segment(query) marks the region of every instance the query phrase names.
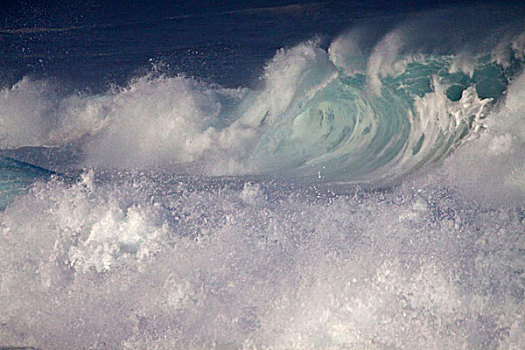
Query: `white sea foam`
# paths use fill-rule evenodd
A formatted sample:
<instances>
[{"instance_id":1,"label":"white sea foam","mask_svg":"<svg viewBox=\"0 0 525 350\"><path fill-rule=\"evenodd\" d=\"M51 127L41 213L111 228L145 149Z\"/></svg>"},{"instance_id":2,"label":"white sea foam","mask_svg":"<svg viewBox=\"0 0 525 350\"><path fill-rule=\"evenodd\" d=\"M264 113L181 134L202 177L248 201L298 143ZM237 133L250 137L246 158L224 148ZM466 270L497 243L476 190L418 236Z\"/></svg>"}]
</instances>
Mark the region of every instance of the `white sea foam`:
<instances>
[{"instance_id":1,"label":"white sea foam","mask_svg":"<svg viewBox=\"0 0 525 350\"><path fill-rule=\"evenodd\" d=\"M431 22L426 18L393 29L382 36L358 28L338 38L325 51L315 39L278 52L267 64L257 89L227 89L182 76L145 75L97 96L63 93L52 83L25 78L0 92L0 149L28 146L79 147L82 156L74 166L90 166L74 179L59 175L42 178L13 200L0 215L0 346L12 344L47 349L230 349L383 349L398 348L453 349L462 348L519 349L525 342L524 262L525 188L525 75L517 73L499 101L479 98L475 84L464 88L458 101L452 101L445 95L449 84L438 75L462 70L473 78L476 56L453 43L445 55L433 60L432 51L444 35L419 29ZM494 62L506 68L525 56L523 35L512 35L490 50ZM430 88L410 93L411 78L392 83L415 63L442 65L442 71L429 73ZM349 181L380 185L397 178L396 186L363 190L348 185ZM175 175L179 172L237 176L208 178ZM293 180L313 173L320 187ZM476 35L480 25L468 24ZM335 178L344 184L336 187L330 182ZM248 172L266 177L243 177Z\"/></svg>"},{"instance_id":2,"label":"white sea foam","mask_svg":"<svg viewBox=\"0 0 525 350\"><path fill-rule=\"evenodd\" d=\"M217 120L228 99L237 100L244 93L240 90L217 89L184 77L161 78L151 78L147 76L134 80L128 87L109 97L110 103L104 114L109 121L107 127L86 144L87 164L101 166L131 167L145 168L172 162L190 162L199 160L207 153L220 153L223 141L219 132L213 125Z\"/></svg>"},{"instance_id":3,"label":"white sea foam","mask_svg":"<svg viewBox=\"0 0 525 350\"><path fill-rule=\"evenodd\" d=\"M385 35L373 50L368 60L367 69L368 87L373 94L380 95L382 84L380 78L389 75L397 74L405 70L408 63L408 60L399 60L399 56L404 48L404 41L403 34L398 31L394 31Z\"/></svg>"},{"instance_id":4,"label":"white sea foam","mask_svg":"<svg viewBox=\"0 0 525 350\"><path fill-rule=\"evenodd\" d=\"M80 95L61 96L54 85L45 81L36 81L25 77L10 88L3 88L0 92L2 96L0 103L0 148L4 149L26 146L57 146L95 133L105 126L106 120L105 110L107 106L106 101L93 99Z\"/></svg>"},{"instance_id":5,"label":"white sea foam","mask_svg":"<svg viewBox=\"0 0 525 350\"><path fill-rule=\"evenodd\" d=\"M386 347L459 348L518 348L523 340L523 293L522 272L523 218L519 208L505 207L486 209L472 202L462 200L431 178L425 185L409 182L389 192L334 196L329 193L315 193L262 182L192 180L188 182L152 174L115 174L112 178L87 172L75 184L56 179L35 185L30 192L17 198L0 216L1 292L0 338L4 343L53 348L280 348L382 348Z\"/></svg>"},{"instance_id":6,"label":"white sea foam","mask_svg":"<svg viewBox=\"0 0 525 350\"><path fill-rule=\"evenodd\" d=\"M463 194L491 204L500 203L522 203L525 199L525 188L523 180L525 176L525 126L523 122L525 115L525 102L523 98L525 91L525 74L521 74L509 87L505 102L484 121L486 129L475 142L467 143L445 161L446 177L449 184L462 190Z\"/></svg>"},{"instance_id":7,"label":"white sea foam","mask_svg":"<svg viewBox=\"0 0 525 350\"><path fill-rule=\"evenodd\" d=\"M363 58L367 56L367 53L362 44L362 35L359 31L355 30L344 34L335 39L330 45L328 51L330 59L336 67L341 68L348 77L357 73L364 73L366 69Z\"/></svg>"}]
</instances>

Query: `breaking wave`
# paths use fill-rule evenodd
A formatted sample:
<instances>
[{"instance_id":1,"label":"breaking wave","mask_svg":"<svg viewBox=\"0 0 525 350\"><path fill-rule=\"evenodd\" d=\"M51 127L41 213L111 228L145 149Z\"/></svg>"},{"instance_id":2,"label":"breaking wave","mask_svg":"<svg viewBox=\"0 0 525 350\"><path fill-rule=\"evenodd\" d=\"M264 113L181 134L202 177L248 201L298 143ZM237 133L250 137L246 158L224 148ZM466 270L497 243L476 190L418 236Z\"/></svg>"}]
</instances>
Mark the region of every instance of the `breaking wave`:
<instances>
[{"instance_id":1,"label":"breaking wave","mask_svg":"<svg viewBox=\"0 0 525 350\"><path fill-rule=\"evenodd\" d=\"M330 182L375 184L399 178L428 163L442 158L486 126L486 117L498 104L521 69L524 56L524 34L512 36L489 52L484 51L465 59L465 55L438 55L413 48L408 52L406 35L400 29L387 34L366 52L359 48L360 35L352 32L336 39L326 51L314 40L278 52L266 66L259 88L229 89L182 76L170 77L155 72L135 79L126 87L116 87L102 95L77 94L61 96L51 83L25 78L11 87L2 89L3 98L0 107L0 147L12 149L27 146L75 148L82 150L77 165L128 169L171 168L180 173L218 175L272 175Z\"/></svg>"}]
</instances>

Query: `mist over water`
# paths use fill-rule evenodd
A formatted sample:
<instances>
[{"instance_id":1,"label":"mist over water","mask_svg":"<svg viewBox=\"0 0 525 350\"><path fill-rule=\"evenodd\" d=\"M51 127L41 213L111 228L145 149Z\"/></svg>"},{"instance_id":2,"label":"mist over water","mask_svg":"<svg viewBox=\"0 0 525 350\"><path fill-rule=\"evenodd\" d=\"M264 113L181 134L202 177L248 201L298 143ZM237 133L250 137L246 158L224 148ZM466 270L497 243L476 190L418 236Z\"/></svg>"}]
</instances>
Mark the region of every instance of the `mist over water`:
<instances>
[{"instance_id":1,"label":"mist over water","mask_svg":"<svg viewBox=\"0 0 525 350\"><path fill-rule=\"evenodd\" d=\"M449 7L428 12L416 11L390 16L368 15L345 26L329 40L312 31L310 37L278 50L260 68L258 83L227 84L195 76L170 72L163 62L123 83L96 91L65 89L60 80L30 75L3 86L0 98L0 346L30 346L43 349L171 349L338 349L445 348L520 349L525 342L525 98L525 38L520 9L512 12L493 5L479 5L471 8ZM315 10L321 23L330 23L332 5L311 4L223 14L217 16L245 16L259 29L278 19L288 26L294 17L301 21ZM74 29L89 36L93 27Z\"/></svg>"}]
</instances>

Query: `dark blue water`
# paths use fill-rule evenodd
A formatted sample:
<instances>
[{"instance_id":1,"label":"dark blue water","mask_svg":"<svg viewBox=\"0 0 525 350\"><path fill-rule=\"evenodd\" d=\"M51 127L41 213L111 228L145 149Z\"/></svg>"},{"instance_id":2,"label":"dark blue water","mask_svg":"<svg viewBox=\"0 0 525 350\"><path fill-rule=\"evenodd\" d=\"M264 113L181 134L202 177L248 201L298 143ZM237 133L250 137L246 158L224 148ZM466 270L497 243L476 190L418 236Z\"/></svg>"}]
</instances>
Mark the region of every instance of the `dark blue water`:
<instances>
[{"instance_id":1,"label":"dark blue water","mask_svg":"<svg viewBox=\"0 0 525 350\"><path fill-rule=\"evenodd\" d=\"M382 33L419 11L448 8L458 1L396 2L370 2L306 1L298 3L293 1L243 2L202 2L146 4L133 1L99 3L79 1L37 4L21 1L12 1L3 6L0 63L4 68L0 73L4 84L12 84L26 75L54 79L78 89L89 87L97 92L113 83L123 84L142 71L150 69L152 63L162 62L164 71L174 74L181 73L220 83L227 86L244 86L252 83L260 76L263 65L278 49L295 45L316 35L322 37L325 46L343 31L372 17Z\"/></svg>"}]
</instances>

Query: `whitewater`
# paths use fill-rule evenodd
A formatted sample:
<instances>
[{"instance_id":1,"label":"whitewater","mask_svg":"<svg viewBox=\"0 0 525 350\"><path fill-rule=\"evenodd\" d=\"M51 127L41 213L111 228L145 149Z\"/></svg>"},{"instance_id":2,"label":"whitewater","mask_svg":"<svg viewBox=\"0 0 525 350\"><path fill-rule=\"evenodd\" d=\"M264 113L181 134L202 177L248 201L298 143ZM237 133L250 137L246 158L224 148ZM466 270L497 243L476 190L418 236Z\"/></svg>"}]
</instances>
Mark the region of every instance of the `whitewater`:
<instances>
[{"instance_id":1,"label":"whitewater","mask_svg":"<svg viewBox=\"0 0 525 350\"><path fill-rule=\"evenodd\" d=\"M344 27L330 38L310 30L308 39L285 45L264 61L254 82L232 85L182 72L172 73L167 62L153 62L126 81L101 89L66 89L59 80L28 74L0 86L0 345L52 349L522 349L525 342L525 36L522 9L511 11L481 6L464 10L457 7L392 16L373 16ZM220 22L224 16L253 17L261 29L269 18L288 21L326 6L319 4L230 11L209 15ZM30 35L61 35L70 32L91 36L100 27L2 29L2 38Z\"/></svg>"}]
</instances>

